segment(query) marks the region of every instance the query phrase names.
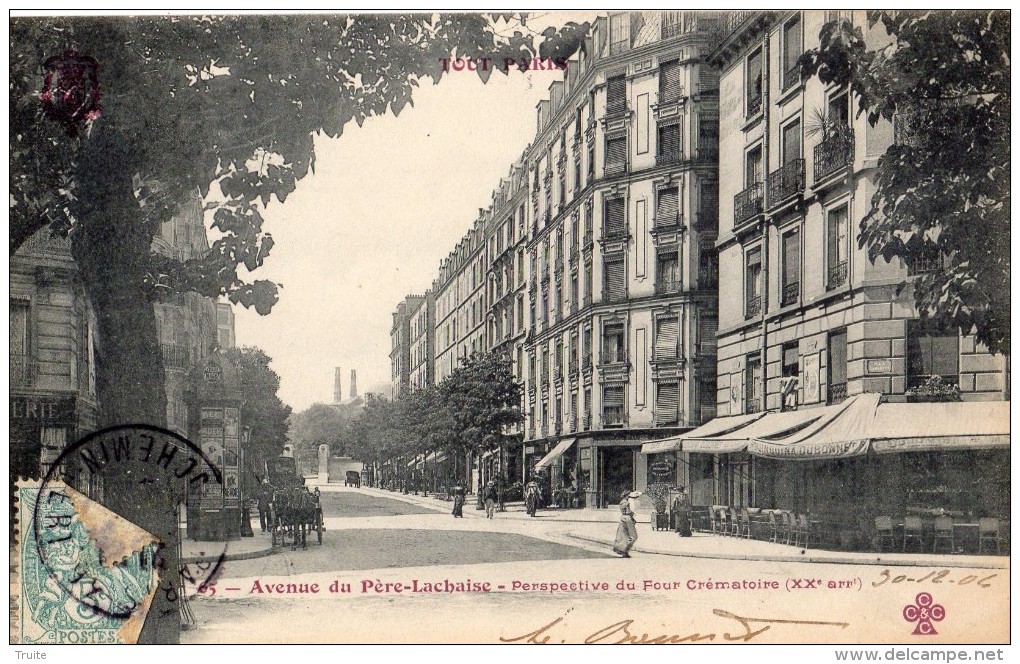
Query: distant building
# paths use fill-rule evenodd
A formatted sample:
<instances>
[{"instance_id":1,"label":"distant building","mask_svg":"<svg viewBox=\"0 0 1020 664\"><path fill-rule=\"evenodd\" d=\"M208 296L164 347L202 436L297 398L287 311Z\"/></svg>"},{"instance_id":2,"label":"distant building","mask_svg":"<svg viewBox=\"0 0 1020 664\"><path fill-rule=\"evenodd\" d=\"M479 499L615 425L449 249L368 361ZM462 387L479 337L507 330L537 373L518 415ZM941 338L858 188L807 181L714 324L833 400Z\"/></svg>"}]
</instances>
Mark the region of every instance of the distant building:
<instances>
[{"instance_id":1,"label":"distant building","mask_svg":"<svg viewBox=\"0 0 1020 664\"><path fill-rule=\"evenodd\" d=\"M390 398L395 400L408 390L410 383L410 356L411 338L410 327L411 313L425 297L417 295L408 295L398 305L392 315L390 360L391 364L391 383Z\"/></svg>"},{"instance_id":2,"label":"distant building","mask_svg":"<svg viewBox=\"0 0 1020 664\"><path fill-rule=\"evenodd\" d=\"M435 301L432 291L428 290L420 301L410 314L409 332L410 336L409 367L409 386L412 391L426 387L435 383Z\"/></svg>"}]
</instances>

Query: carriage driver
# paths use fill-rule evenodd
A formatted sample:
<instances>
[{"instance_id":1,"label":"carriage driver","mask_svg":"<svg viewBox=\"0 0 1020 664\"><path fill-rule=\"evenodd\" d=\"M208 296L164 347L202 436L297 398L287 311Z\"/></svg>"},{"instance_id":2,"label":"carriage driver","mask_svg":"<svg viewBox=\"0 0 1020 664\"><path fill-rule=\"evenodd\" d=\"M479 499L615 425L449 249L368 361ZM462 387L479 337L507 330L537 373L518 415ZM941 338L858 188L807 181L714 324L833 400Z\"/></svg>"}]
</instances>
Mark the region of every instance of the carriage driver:
<instances>
[{"instance_id":1,"label":"carriage driver","mask_svg":"<svg viewBox=\"0 0 1020 664\"><path fill-rule=\"evenodd\" d=\"M261 531L264 533L271 527L270 520L270 507L274 497L275 489L270 483L268 478L264 478L259 488L257 496L257 507L259 515Z\"/></svg>"}]
</instances>

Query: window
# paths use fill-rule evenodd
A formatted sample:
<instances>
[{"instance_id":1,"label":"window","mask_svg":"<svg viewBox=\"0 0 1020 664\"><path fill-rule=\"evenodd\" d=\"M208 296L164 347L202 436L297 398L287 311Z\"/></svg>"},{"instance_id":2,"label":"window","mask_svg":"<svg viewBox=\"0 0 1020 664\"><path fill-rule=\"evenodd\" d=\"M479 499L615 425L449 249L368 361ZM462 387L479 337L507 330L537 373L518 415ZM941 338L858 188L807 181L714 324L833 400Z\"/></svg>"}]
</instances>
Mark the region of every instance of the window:
<instances>
[{"instance_id":1,"label":"window","mask_svg":"<svg viewBox=\"0 0 1020 664\"><path fill-rule=\"evenodd\" d=\"M800 237L799 228L795 228L782 236L782 282L781 305L786 306L796 303L800 295Z\"/></svg>"},{"instance_id":2,"label":"window","mask_svg":"<svg viewBox=\"0 0 1020 664\"><path fill-rule=\"evenodd\" d=\"M612 115L626 112L627 108L627 90L626 77L622 75L608 78L607 83L607 115Z\"/></svg>"},{"instance_id":3,"label":"window","mask_svg":"<svg viewBox=\"0 0 1020 664\"><path fill-rule=\"evenodd\" d=\"M654 360L675 360L680 356L679 349L679 319L674 316L657 318L655 328L654 355Z\"/></svg>"},{"instance_id":4,"label":"window","mask_svg":"<svg viewBox=\"0 0 1020 664\"><path fill-rule=\"evenodd\" d=\"M828 119L833 127L849 127L850 123L849 120L850 116L849 111L849 98L847 92L842 92L830 98L828 106Z\"/></svg>"},{"instance_id":5,"label":"window","mask_svg":"<svg viewBox=\"0 0 1020 664\"><path fill-rule=\"evenodd\" d=\"M672 123L667 125L658 127L657 140L657 152L656 161L657 165L672 164L679 162L681 158L681 136L679 123Z\"/></svg>"},{"instance_id":6,"label":"window","mask_svg":"<svg viewBox=\"0 0 1020 664\"><path fill-rule=\"evenodd\" d=\"M940 250L936 244L926 241L916 251L912 257L906 261L908 268L908 276L915 276L945 268L947 265L947 259L944 253Z\"/></svg>"},{"instance_id":7,"label":"window","mask_svg":"<svg viewBox=\"0 0 1020 664\"><path fill-rule=\"evenodd\" d=\"M705 182L700 184L699 210L698 214L697 225L699 230L716 230L718 225L719 195L718 182Z\"/></svg>"},{"instance_id":8,"label":"window","mask_svg":"<svg viewBox=\"0 0 1020 664\"><path fill-rule=\"evenodd\" d=\"M717 318L710 317L700 318L699 325L699 353L705 355L715 355L717 351L717 342L718 322Z\"/></svg>"},{"instance_id":9,"label":"window","mask_svg":"<svg viewBox=\"0 0 1020 664\"><path fill-rule=\"evenodd\" d=\"M703 159L709 158L713 158L718 154L719 136L719 118L715 115L699 115L698 124L698 140L697 144L698 156Z\"/></svg>"},{"instance_id":10,"label":"window","mask_svg":"<svg viewBox=\"0 0 1020 664\"><path fill-rule=\"evenodd\" d=\"M659 78L659 103L666 103L678 100L681 96L682 91L680 78L681 70L679 61L671 61L660 65Z\"/></svg>"},{"instance_id":11,"label":"window","mask_svg":"<svg viewBox=\"0 0 1020 664\"><path fill-rule=\"evenodd\" d=\"M800 82L800 70L798 64L798 60L803 50L802 25L799 13L784 24L783 33L783 75L782 88L785 90Z\"/></svg>"},{"instance_id":12,"label":"window","mask_svg":"<svg viewBox=\"0 0 1020 664\"><path fill-rule=\"evenodd\" d=\"M656 426L676 426L679 421L678 413L679 399L679 382L670 381L658 383L656 393L655 420Z\"/></svg>"},{"instance_id":13,"label":"window","mask_svg":"<svg viewBox=\"0 0 1020 664\"><path fill-rule=\"evenodd\" d=\"M608 364L625 363L627 359L625 333L624 323L606 323L603 329L602 346L602 364Z\"/></svg>"},{"instance_id":14,"label":"window","mask_svg":"<svg viewBox=\"0 0 1020 664\"><path fill-rule=\"evenodd\" d=\"M627 161L627 143L625 134L606 138L606 153L605 170L607 176L615 175L626 171Z\"/></svg>"},{"instance_id":15,"label":"window","mask_svg":"<svg viewBox=\"0 0 1020 664\"><path fill-rule=\"evenodd\" d=\"M553 359L554 363L553 372L554 370L554 376L558 381L562 376L563 345L563 344L561 339L557 339L555 346Z\"/></svg>"},{"instance_id":16,"label":"window","mask_svg":"<svg viewBox=\"0 0 1020 664\"><path fill-rule=\"evenodd\" d=\"M570 283L570 306L571 312L575 312L577 310L579 302L579 286L577 274L573 272Z\"/></svg>"},{"instance_id":17,"label":"window","mask_svg":"<svg viewBox=\"0 0 1020 664\"><path fill-rule=\"evenodd\" d=\"M848 277L848 218L847 207L844 205L827 212L827 289L831 290L846 285Z\"/></svg>"},{"instance_id":18,"label":"window","mask_svg":"<svg viewBox=\"0 0 1020 664\"><path fill-rule=\"evenodd\" d=\"M543 346L542 351L541 378L541 382L543 385L548 383L549 379L550 361L550 354L548 346Z\"/></svg>"},{"instance_id":19,"label":"window","mask_svg":"<svg viewBox=\"0 0 1020 664\"><path fill-rule=\"evenodd\" d=\"M678 186L671 186L665 188L659 189L657 193L657 203L655 217L655 227L673 227L679 224L679 207Z\"/></svg>"},{"instance_id":20,"label":"window","mask_svg":"<svg viewBox=\"0 0 1020 664\"><path fill-rule=\"evenodd\" d=\"M745 413L754 413L762 411L762 370L761 359L759 355L755 354L747 357L745 377Z\"/></svg>"},{"instance_id":21,"label":"window","mask_svg":"<svg viewBox=\"0 0 1020 664\"><path fill-rule=\"evenodd\" d=\"M745 96L746 107L745 112L747 117L753 116L761 111L762 101L762 54L760 49L758 49L748 56L746 63Z\"/></svg>"},{"instance_id":22,"label":"window","mask_svg":"<svg viewBox=\"0 0 1020 664\"><path fill-rule=\"evenodd\" d=\"M606 238L618 238L627 236L626 211L626 202L624 198L613 198L606 200L604 208L605 214L605 221L604 234Z\"/></svg>"},{"instance_id":23,"label":"window","mask_svg":"<svg viewBox=\"0 0 1020 664\"><path fill-rule=\"evenodd\" d=\"M713 246L703 246L700 251L699 256L699 284L702 289L707 288L714 288L718 286L718 256Z\"/></svg>"},{"instance_id":24,"label":"window","mask_svg":"<svg viewBox=\"0 0 1020 664\"><path fill-rule=\"evenodd\" d=\"M918 387L934 376L940 377L945 384L957 385L959 381L959 363L960 343L958 334L940 334L926 329L920 321L907 321L907 388Z\"/></svg>"},{"instance_id":25,"label":"window","mask_svg":"<svg viewBox=\"0 0 1020 664\"><path fill-rule=\"evenodd\" d=\"M623 12L610 17L610 55L614 55L622 53L630 49L630 16L628 12Z\"/></svg>"},{"instance_id":26,"label":"window","mask_svg":"<svg viewBox=\"0 0 1020 664\"><path fill-rule=\"evenodd\" d=\"M604 264L604 273L605 277L603 300L610 302L617 302L626 299L627 295L627 290L625 264L623 258L606 260Z\"/></svg>"},{"instance_id":27,"label":"window","mask_svg":"<svg viewBox=\"0 0 1020 664\"><path fill-rule=\"evenodd\" d=\"M680 292L680 273L678 255L678 251L673 250L658 254L656 264L657 271L656 275L655 290L657 294L671 294Z\"/></svg>"},{"instance_id":28,"label":"window","mask_svg":"<svg viewBox=\"0 0 1020 664\"><path fill-rule=\"evenodd\" d=\"M762 149L760 144L747 152L745 159L745 187L750 187L764 180Z\"/></svg>"},{"instance_id":29,"label":"window","mask_svg":"<svg viewBox=\"0 0 1020 664\"><path fill-rule=\"evenodd\" d=\"M752 318L760 314L762 309L761 288L762 254L759 246L747 251L745 259L745 318Z\"/></svg>"},{"instance_id":30,"label":"window","mask_svg":"<svg viewBox=\"0 0 1020 664\"><path fill-rule=\"evenodd\" d=\"M625 385L605 385L603 388L603 422L605 426L619 426L625 423Z\"/></svg>"},{"instance_id":31,"label":"window","mask_svg":"<svg viewBox=\"0 0 1020 664\"><path fill-rule=\"evenodd\" d=\"M30 369L31 365L29 353L29 303L24 300L11 299L10 304L10 381L12 385L23 386L30 384L31 378Z\"/></svg>"},{"instance_id":32,"label":"window","mask_svg":"<svg viewBox=\"0 0 1020 664\"><path fill-rule=\"evenodd\" d=\"M579 365L579 356L578 337L576 333L571 335L570 340L570 355L568 361L570 373L576 373Z\"/></svg>"},{"instance_id":33,"label":"window","mask_svg":"<svg viewBox=\"0 0 1020 664\"><path fill-rule=\"evenodd\" d=\"M584 231L586 239L590 239L592 235L593 221L593 207L590 203L584 207Z\"/></svg>"},{"instance_id":34,"label":"window","mask_svg":"<svg viewBox=\"0 0 1020 664\"><path fill-rule=\"evenodd\" d=\"M787 125L783 128L782 157L782 162L784 166L788 165L800 159L802 154L801 137L801 122L798 120Z\"/></svg>"},{"instance_id":35,"label":"window","mask_svg":"<svg viewBox=\"0 0 1020 664\"><path fill-rule=\"evenodd\" d=\"M845 328L829 333L827 349L828 393L828 404L835 404L844 401L847 397L847 333Z\"/></svg>"}]
</instances>

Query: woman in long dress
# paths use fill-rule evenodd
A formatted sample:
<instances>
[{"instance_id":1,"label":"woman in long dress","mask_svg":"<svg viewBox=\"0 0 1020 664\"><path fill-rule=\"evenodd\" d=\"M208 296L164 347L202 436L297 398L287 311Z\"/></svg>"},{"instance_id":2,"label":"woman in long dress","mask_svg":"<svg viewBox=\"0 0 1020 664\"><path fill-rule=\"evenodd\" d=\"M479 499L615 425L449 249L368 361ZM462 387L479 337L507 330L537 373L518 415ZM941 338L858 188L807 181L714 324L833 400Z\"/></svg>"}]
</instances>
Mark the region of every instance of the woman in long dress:
<instances>
[{"instance_id":1,"label":"woman in long dress","mask_svg":"<svg viewBox=\"0 0 1020 664\"><path fill-rule=\"evenodd\" d=\"M692 532L690 523L691 509L690 500L685 488L681 487L680 492L674 500L672 507L675 517L675 528L678 535L682 537L688 537L692 536Z\"/></svg>"},{"instance_id":2,"label":"woman in long dress","mask_svg":"<svg viewBox=\"0 0 1020 664\"><path fill-rule=\"evenodd\" d=\"M463 508L465 501L465 488L459 484L454 487L453 494L454 494L453 509L452 513L455 518L463 518Z\"/></svg>"},{"instance_id":3,"label":"woman in long dress","mask_svg":"<svg viewBox=\"0 0 1020 664\"><path fill-rule=\"evenodd\" d=\"M621 495L620 505L621 517L613 548L614 552L625 558L629 558L629 551L637 540L637 533L634 515L634 506L633 501L640 496L640 492L634 491L630 492L624 491Z\"/></svg>"}]
</instances>

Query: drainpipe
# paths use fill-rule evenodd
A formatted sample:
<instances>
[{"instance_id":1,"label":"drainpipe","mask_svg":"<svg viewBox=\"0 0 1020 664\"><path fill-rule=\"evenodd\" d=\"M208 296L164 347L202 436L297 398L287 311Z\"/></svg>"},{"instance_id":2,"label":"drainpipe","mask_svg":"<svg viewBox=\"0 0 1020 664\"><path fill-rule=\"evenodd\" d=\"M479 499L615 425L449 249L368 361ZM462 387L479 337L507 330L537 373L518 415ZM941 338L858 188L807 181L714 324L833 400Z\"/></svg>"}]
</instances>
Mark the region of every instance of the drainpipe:
<instances>
[{"instance_id":1,"label":"drainpipe","mask_svg":"<svg viewBox=\"0 0 1020 664\"><path fill-rule=\"evenodd\" d=\"M762 396L761 407L763 413L767 407L767 317L769 301L769 276L770 272L768 218L767 213L762 219L762 252L763 274L761 317L761 348L760 352L761 374L761 392ZM763 77L762 85L763 123L764 127L762 147L763 161L763 209L767 210L768 198L770 119L770 78L769 29L768 22L765 21L762 47Z\"/></svg>"}]
</instances>

